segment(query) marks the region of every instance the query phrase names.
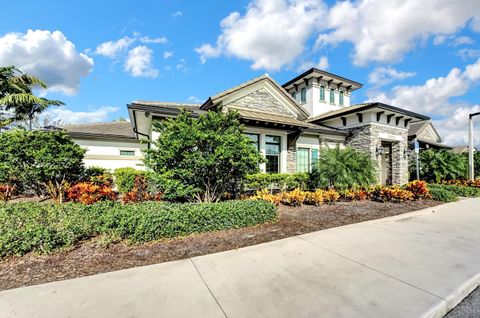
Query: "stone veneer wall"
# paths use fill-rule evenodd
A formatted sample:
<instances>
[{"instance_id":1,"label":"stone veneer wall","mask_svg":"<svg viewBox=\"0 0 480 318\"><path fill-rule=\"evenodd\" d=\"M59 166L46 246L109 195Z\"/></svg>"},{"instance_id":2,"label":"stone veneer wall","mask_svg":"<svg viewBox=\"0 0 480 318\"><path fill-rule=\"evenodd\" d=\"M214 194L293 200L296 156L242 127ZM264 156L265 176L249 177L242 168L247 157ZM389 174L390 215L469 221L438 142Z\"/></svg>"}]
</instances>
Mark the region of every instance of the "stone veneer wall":
<instances>
[{"instance_id":1,"label":"stone veneer wall","mask_svg":"<svg viewBox=\"0 0 480 318\"><path fill-rule=\"evenodd\" d=\"M377 174L379 183L380 181L380 170L381 158L376 156L376 148L381 145L381 140L392 141L392 184L403 184L408 182L408 160L407 155L403 152L407 149L408 143L408 131L405 129L376 125L366 125L361 127L355 128L350 130L351 136L347 138L346 145L364 153L370 154L371 158L377 162L378 167ZM401 141L396 139L400 137Z\"/></svg>"}]
</instances>

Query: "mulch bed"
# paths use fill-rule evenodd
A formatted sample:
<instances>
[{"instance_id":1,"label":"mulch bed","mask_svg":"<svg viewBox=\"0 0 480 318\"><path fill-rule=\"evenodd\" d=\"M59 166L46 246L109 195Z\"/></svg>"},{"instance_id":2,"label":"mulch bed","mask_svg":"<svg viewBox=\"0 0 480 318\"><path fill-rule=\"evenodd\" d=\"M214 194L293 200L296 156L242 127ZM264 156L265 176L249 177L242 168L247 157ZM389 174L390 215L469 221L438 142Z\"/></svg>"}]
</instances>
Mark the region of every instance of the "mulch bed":
<instances>
[{"instance_id":1,"label":"mulch bed","mask_svg":"<svg viewBox=\"0 0 480 318\"><path fill-rule=\"evenodd\" d=\"M100 238L87 241L70 250L58 252L50 255L41 255L29 254L22 257L11 257L0 261L0 290L20 287L123 269L181 259L253 245L319 230L406 213L441 204L441 202L428 200L400 203L381 203L369 201L355 202L340 202L334 205L308 206L294 207L280 206L278 222L259 225L252 227L191 235L187 237L168 239L137 245L130 245L124 242L105 245Z\"/></svg>"}]
</instances>

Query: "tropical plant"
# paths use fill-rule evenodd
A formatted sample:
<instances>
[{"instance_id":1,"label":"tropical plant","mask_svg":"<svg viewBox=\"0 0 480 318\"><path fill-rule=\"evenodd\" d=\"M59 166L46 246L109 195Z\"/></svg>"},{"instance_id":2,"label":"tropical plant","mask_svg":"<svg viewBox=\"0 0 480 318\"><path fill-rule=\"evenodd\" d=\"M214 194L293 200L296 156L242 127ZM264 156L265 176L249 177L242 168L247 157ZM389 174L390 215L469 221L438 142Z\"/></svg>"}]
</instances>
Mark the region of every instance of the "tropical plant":
<instances>
[{"instance_id":1,"label":"tropical plant","mask_svg":"<svg viewBox=\"0 0 480 318\"><path fill-rule=\"evenodd\" d=\"M83 157L85 150L75 143L67 134L62 131L26 131L22 129L14 129L0 134L0 183L5 184L16 185L18 191L23 194L34 194L41 195L46 194L47 190L45 184L49 184L50 180L54 184L60 184L64 181L71 183L77 181L80 177L83 171Z\"/></svg>"},{"instance_id":2,"label":"tropical plant","mask_svg":"<svg viewBox=\"0 0 480 318\"><path fill-rule=\"evenodd\" d=\"M14 120L28 120L29 129L32 130L32 122L37 114L39 114L46 110L49 106L56 106L63 105L63 102L56 100L51 100L33 95L32 89L35 87L46 89L47 85L39 79L33 76L24 73L15 67L13 66L7 66L5 67L0 67L0 104L4 109L6 111L13 111L13 116L9 118L0 118L0 125L7 125Z\"/></svg>"},{"instance_id":3,"label":"tropical plant","mask_svg":"<svg viewBox=\"0 0 480 318\"><path fill-rule=\"evenodd\" d=\"M159 139L152 141L153 147L147 151L145 160L146 166L152 169L157 175L157 183L167 199L178 199L195 200L199 202L218 202L226 191L239 191L247 175L258 171L260 163L264 161L258 151L251 144L251 140L242 133L243 129L237 112L220 112L210 111L194 119L188 111L183 111L177 117L154 123L154 128L159 134Z\"/></svg>"},{"instance_id":4,"label":"tropical plant","mask_svg":"<svg viewBox=\"0 0 480 318\"><path fill-rule=\"evenodd\" d=\"M428 149L420 152L419 157L419 165L420 179L430 182L438 183L445 180L460 179L466 179L468 171L468 157L443 149L441 150ZM410 167L410 175L415 175L415 166L413 163Z\"/></svg>"},{"instance_id":5,"label":"tropical plant","mask_svg":"<svg viewBox=\"0 0 480 318\"><path fill-rule=\"evenodd\" d=\"M307 194L307 192L301 191L301 190L297 188L289 192L284 192L282 196L282 202L286 205L295 206L299 206L303 204L306 198Z\"/></svg>"},{"instance_id":6,"label":"tropical plant","mask_svg":"<svg viewBox=\"0 0 480 318\"><path fill-rule=\"evenodd\" d=\"M413 195L415 200L422 199L430 199L431 197L429 189L426 182L418 180L415 180L405 185L405 190L412 192Z\"/></svg>"},{"instance_id":7,"label":"tropical plant","mask_svg":"<svg viewBox=\"0 0 480 318\"><path fill-rule=\"evenodd\" d=\"M81 203L88 205L101 201L114 201L117 199L117 195L111 187L103 185L96 185L92 183L82 182L83 183L78 183L70 187L67 191L67 197L70 201L74 202Z\"/></svg>"},{"instance_id":8,"label":"tropical plant","mask_svg":"<svg viewBox=\"0 0 480 318\"><path fill-rule=\"evenodd\" d=\"M367 187L377 182L375 165L374 161L367 155L349 148L343 149L337 147L333 149L322 149L318 161L309 176L309 184L311 189L324 188L334 188L339 190L358 187Z\"/></svg>"}]
</instances>

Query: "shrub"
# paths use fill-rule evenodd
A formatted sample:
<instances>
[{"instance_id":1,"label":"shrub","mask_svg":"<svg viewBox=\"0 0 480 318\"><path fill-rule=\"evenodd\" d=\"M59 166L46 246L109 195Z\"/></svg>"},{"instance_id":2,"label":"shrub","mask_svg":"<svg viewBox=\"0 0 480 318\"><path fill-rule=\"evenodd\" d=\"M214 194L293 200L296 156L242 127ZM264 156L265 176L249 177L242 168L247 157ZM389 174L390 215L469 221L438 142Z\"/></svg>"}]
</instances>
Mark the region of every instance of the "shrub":
<instances>
[{"instance_id":1,"label":"shrub","mask_svg":"<svg viewBox=\"0 0 480 318\"><path fill-rule=\"evenodd\" d=\"M470 180L461 180L456 179L452 180L445 180L441 182L441 184L454 185L461 186L465 186L476 187L480 188L480 179Z\"/></svg>"},{"instance_id":2,"label":"shrub","mask_svg":"<svg viewBox=\"0 0 480 318\"><path fill-rule=\"evenodd\" d=\"M326 191L324 191L324 202L330 204L332 204L338 201L340 197L340 194L334 189L330 189Z\"/></svg>"},{"instance_id":3,"label":"shrub","mask_svg":"<svg viewBox=\"0 0 480 318\"><path fill-rule=\"evenodd\" d=\"M345 201L362 201L367 199L368 197L368 193L367 191L362 189L360 190L353 190L352 189L348 190L340 191L340 200Z\"/></svg>"},{"instance_id":4,"label":"shrub","mask_svg":"<svg viewBox=\"0 0 480 318\"><path fill-rule=\"evenodd\" d=\"M78 145L63 131L27 131L20 129L15 129L0 134L0 183L16 185L18 191L23 194L33 194L42 195L46 194L45 184L64 181L71 182L76 182L80 177L83 171L83 163L82 161L85 150Z\"/></svg>"},{"instance_id":5,"label":"shrub","mask_svg":"<svg viewBox=\"0 0 480 318\"><path fill-rule=\"evenodd\" d=\"M338 147L334 149L322 149L317 163L309 175L309 186L311 189L324 188L333 188L341 190L358 187L367 187L376 183L376 171L374 161L368 155L356 151L350 148L342 149Z\"/></svg>"},{"instance_id":6,"label":"shrub","mask_svg":"<svg viewBox=\"0 0 480 318\"><path fill-rule=\"evenodd\" d=\"M132 191L134 187L135 183L135 178L138 176L144 176L146 175L145 171L138 170L128 167L123 168L118 168L114 170L115 182L117 189L120 193L126 193Z\"/></svg>"},{"instance_id":7,"label":"shrub","mask_svg":"<svg viewBox=\"0 0 480 318\"><path fill-rule=\"evenodd\" d=\"M15 255L22 255L30 252L49 253L57 249L70 247L83 240L100 235L110 235L134 242L144 242L163 238L215 230L244 227L275 220L277 216L275 206L267 202L247 200L248 201L230 201L208 204L179 204L152 202L147 202L131 205L123 205L116 202L101 202L91 205L86 205L75 203L68 203L60 205L45 203L19 203L0 205L0 218L2 222L0 229L0 257Z\"/></svg>"},{"instance_id":8,"label":"shrub","mask_svg":"<svg viewBox=\"0 0 480 318\"><path fill-rule=\"evenodd\" d=\"M220 112L210 111L194 119L188 111L182 111L177 117L155 122L154 129L160 134L157 140L152 141L153 147L146 152L145 165L158 174L158 178L160 189L167 197L198 201L199 202L214 202L219 200L226 191L238 191L245 180L246 175L258 172L259 165L264 160L250 139L242 133L243 129L238 112Z\"/></svg>"},{"instance_id":9,"label":"shrub","mask_svg":"<svg viewBox=\"0 0 480 318\"><path fill-rule=\"evenodd\" d=\"M318 206L321 205L324 201L325 200L324 195L324 190L318 189L315 191L311 192L307 192L304 203L306 204Z\"/></svg>"},{"instance_id":10,"label":"shrub","mask_svg":"<svg viewBox=\"0 0 480 318\"><path fill-rule=\"evenodd\" d=\"M480 195L480 188L475 187L463 186L452 185L434 184L430 184L429 187L430 189L435 188L442 188L449 191L453 193L457 196L464 197L479 197Z\"/></svg>"},{"instance_id":11,"label":"shrub","mask_svg":"<svg viewBox=\"0 0 480 318\"><path fill-rule=\"evenodd\" d=\"M399 202L410 201L414 199L414 196L412 192L399 188L401 187L395 186L385 187L381 186L377 186L370 190L369 195L371 200L381 202Z\"/></svg>"},{"instance_id":12,"label":"shrub","mask_svg":"<svg viewBox=\"0 0 480 318\"><path fill-rule=\"evenodd\" d=\"M409 191L412 193L415 200L422 199L429 199L431 198L429 188L428 190L427 183L424 181L415 180L405 185L405 190Z\"/></svg>"},{"instance_id":13,"label":"shrub","mask_svg":"<svg viewBox=\"0 0 480 318\"><path fill-rule=\"evenodd\" d=\"M458 196L453 192L441 187L438 187L430 186L430 193L433 200L441 201L446 202L453 202L458 200Z\"/></svg>"},{"instance_id":14,"label":"shrub","mask_svg":"<svg viewBox=\"0 0 480 318\"><path fill-rule=\"evenodd\" d=\"M292 174L284 173L259 173L255 174L247 175L246 178L245 189L254 189L258 190L263 189L279 189L283 191L290 190L297 188L304 190L307 188L308 182L308 173L296 173Z\"/></svg>"},{"instance_id":15,"label":"shrub","mask_svg":"<svg viewBox=\"0 0 480 318\"><path fill-rule=\"evenodd\" d=\"M261 200L274 204L278 206L280 203L282 199L282 198L281 194L273 194L269 191L265 189L261 190L258 190L254 196L250 197L250 199L257 200Z\"/></svg>"},{"instance_id":16,"label":"shrub","mask_svg":"<svg viewBox=\"0 0 480 318\"><path fill-rule=\"evenodd\" d=\"M145 176L136 176L135 178L134 185L133 189L122 196L122 203L136 203L146 201L160 201L162 197L160 193L153 194L149 190L148 183Z\"/></svg>"},{"instance_id":17,"label":"shrub","mask_svg":"<svg viewBox=\"0 0 480 318\"><path fill-rule=\"evenodd\" d=\"M113 175L108 169L100 167L93 166L91 167L87 167L84 171L80 180L82 182L90 182L99 185L112 186L113 184Z\"/></svg>"},{"instance_id":18,"label":"shrub","mask_svg":"<svg viewBox=\"0 0 480 318\"><path fill-rule=\"evenodd\" d=\"M0 201L7 202L11 199L14 194L16 190L16 186L15 185L1 184L0 185Z\"/></svg>"},{"instance_id":19,"label":"shrub","mask_svg":"<svg viewBox=\"0 0 480 318\"><path fill-rule=\"evenodd\" d=\"M282 196L282 203L292 206L298 206L302 205L305 200L307 193L297 188L292 191L288 192L284 192Z\"/></svg>"},{"instance_id":20,"label":"shrub","mask_svg":"<svg viewBox=\"0 0 480 318\"><path fill-rule=\"evenodd\" d=\"M117 199L117 195L110 186L98 185L92 183L82 182L74 185L67 190L67 196L69 200L73 202L82 203L88 205L101 201L114 201Z\"/></svg>"},{"instance_id":21,"label":"shrub","mask_svg":"<svg viewBox=\"0 0 480 318\"><path fill-rule=\"evenodd\" d=\"M460 154L457 154L447 150L439 150L429 149L420 152L419 157L420 178L428 182L434 182L438 183L444 180L462 179L466 179L468 171L468 158ZM415 163L413 161L410 167L411 174L413 177L416 173Z\"/></svg>"}]
</instances>

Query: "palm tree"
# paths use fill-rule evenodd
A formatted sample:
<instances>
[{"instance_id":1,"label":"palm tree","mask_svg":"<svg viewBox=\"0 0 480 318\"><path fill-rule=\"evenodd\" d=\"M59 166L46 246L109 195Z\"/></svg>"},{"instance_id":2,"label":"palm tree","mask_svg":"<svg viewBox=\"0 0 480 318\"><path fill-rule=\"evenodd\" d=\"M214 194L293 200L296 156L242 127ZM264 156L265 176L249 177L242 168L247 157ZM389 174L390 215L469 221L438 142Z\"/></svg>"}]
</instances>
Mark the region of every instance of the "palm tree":
<instances>
[{"instance_id":1,"label":"palm tree","mask_svg":"<svg viewBox=\"0 0 480 318\"><path fill-rule=\"evenodd\" d=\"M39 79L33 76L24 73L12 65L5 67L0 67L0 105L2 105L5 111L13 111L13 118L0 118L0 125L7 125L14 120L23 120L27 119L29 122L29 129L32 130L32 122L35 116L43 112L50 106L56 106L63 105L63 102L56 100L50 100L33 95L32 90L33 87L47 88L47 85Z\"/></svg>"}]
</instances>

